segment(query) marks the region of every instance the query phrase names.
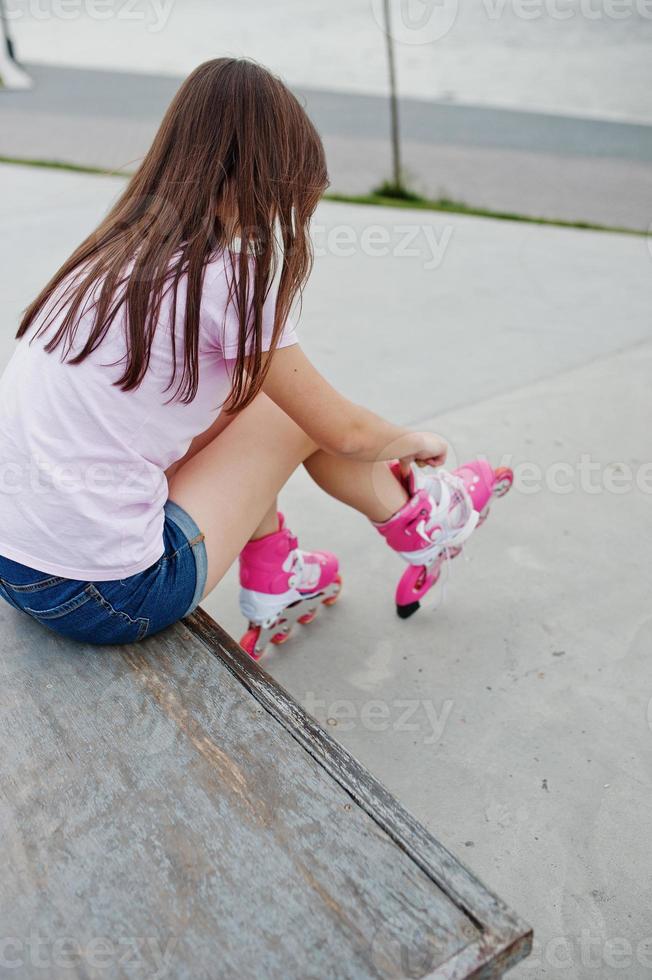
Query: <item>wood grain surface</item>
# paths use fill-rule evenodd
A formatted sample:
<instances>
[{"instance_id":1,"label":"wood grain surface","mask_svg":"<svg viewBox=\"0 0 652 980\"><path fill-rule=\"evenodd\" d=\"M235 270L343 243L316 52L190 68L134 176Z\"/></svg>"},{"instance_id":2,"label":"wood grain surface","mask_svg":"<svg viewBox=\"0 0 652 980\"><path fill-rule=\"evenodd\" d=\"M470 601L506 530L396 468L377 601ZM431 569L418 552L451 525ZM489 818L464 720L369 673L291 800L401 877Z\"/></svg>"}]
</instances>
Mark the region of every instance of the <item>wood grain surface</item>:
<instances>
[{"instance_id":1,"label":"wood grain surface","mask_svg":"<svg viewBox=\"0 0 652 980\"><path fill-rule=\"evenodd\" d=\"M303 978L353 978L497 976L528 951L529 929L423 830L385 791L203 613L135 646L96 648L67 643L4 604L0 608L0 832L4 867L0 882L0 977Z\"/></svg>"}]
</instances>

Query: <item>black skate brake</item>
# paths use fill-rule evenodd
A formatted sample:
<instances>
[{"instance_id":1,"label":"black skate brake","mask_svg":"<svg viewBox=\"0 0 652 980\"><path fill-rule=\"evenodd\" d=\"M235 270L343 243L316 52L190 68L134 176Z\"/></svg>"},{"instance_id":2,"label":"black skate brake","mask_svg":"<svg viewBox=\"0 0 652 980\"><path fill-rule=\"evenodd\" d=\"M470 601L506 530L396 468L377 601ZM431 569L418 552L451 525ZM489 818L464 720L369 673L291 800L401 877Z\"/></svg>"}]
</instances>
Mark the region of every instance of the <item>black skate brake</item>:
<instances>
[{"instance_id":1,"label":"black skate brake","mask_svg":"<svg viewBox=\"0 0 652 980\"><path fill-rule=\"evenodd\" d=\"M397 604L396 609L398 616L402 619L407 619L413 615L420 607L420 603L418 600L404 605Z\"/></svg>"}]
</instances>

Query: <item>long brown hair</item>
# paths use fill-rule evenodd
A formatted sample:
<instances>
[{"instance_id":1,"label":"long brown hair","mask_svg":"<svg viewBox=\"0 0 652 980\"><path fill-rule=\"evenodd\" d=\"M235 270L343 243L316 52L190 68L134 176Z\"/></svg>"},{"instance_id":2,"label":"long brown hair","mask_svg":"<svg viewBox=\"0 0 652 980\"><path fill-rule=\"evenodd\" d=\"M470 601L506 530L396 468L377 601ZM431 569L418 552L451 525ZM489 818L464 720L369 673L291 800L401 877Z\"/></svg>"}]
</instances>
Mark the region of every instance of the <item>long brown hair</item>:
<instances>
[{"instance_id":1,"label":"long brown hair","mask_svg":"<svg viewBox=\"0 0 652 980\"><path fill-rule=\"evenodd\" d=\"M220 58L202 64L184 82L167 111L152 146L121 197L100 225L72 254L26 311L16 336L23 337L42 311L48 312L36 335L48 329L57 314L63 318L44 348L50 352L62 345L64 358L78 364L101 344L120 309L125 307L127 353L122 374L116 382L125 392L139 386L147 370L162 300L168 288L172 290L171 316L177 316L177 288L182 277L187 276L183 368L178 378L172 330L173 370L169 387L181 401L192 401L197 391L201 294L207 261L220 249L230 256L229 301L236 307L239 324L238 350L228 407L231 412L245 407L260 390L268 365L262 357L262 310L273 283L278 289L271 347L273 351L293 303L309 276L312 260L308 222L328 181L322 141L300 104L279 79L249 60ZM93 324L80 349L71 354L80 318L90 309L94 310ZM231 250L234 232L241 240L240 250Z\"/></svg>"}]
</instances>

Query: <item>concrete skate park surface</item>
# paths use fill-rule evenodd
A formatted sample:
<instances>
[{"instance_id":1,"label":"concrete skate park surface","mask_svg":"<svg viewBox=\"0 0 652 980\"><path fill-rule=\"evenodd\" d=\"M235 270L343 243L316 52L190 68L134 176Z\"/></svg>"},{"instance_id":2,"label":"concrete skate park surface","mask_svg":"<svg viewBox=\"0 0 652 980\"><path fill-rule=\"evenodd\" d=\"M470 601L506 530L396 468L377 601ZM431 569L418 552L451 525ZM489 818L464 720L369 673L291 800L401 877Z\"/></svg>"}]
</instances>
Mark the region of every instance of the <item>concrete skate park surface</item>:
<instances>
[{"instance_id":1,"label":"concrete skate park surface","mask_svg":"<svg viewBox=\"0 0 652 980\"><path fill-rule=\"evenodd\" d=\"M650 563L647 544L652 486L649 431L652 328L649 317L652 256L646 238L533 226L468 217L323 204L315 217L316 267L305 297L299 336L311 358L343 392L397 421L435 429L451 440L453 462L480 454L515 467L516 485L453 564L444 588L409 622L396 619L392 594L402 567L362 518L321 494L300 471L282 495L281 506L305 546L330 548L340 555L345 587L340 602L267 658L264 667L419 818L535 927L535 952L511 974L520 978L648 977L652 961L650 824L652 768ZM124 185L117 179L2 166L3 359L9 356L19 312ZM203 605L236 638L242 631L233 572Z\"/></svg>"}]
</instances>

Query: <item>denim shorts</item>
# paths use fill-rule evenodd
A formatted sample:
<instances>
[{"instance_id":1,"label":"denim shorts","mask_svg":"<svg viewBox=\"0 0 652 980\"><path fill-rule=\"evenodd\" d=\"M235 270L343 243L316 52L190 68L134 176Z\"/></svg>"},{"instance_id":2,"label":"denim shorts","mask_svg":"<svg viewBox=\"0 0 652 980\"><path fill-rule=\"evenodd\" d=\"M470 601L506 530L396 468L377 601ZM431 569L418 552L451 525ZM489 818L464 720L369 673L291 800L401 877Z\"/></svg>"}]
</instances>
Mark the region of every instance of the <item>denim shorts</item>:
<instances>
[{"instance_id":1,"label":"denim shorts","mask_svg":"<svg viewBox=\"0 0 652 980\"><path fill-rule=\"evenodd\" d=\"M163 539L164 550L160 559L146 570L121 580L89 582L49 575L0 556L0 595L13 606L62 636L91 644L123 644L136 641L161 630L192 612L201 600L207 580L207 559L204 536L192 518L175 502L166 503Z\"/></svg>"}]
</instances>

